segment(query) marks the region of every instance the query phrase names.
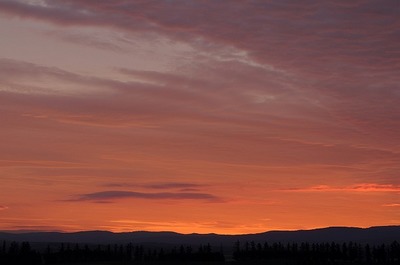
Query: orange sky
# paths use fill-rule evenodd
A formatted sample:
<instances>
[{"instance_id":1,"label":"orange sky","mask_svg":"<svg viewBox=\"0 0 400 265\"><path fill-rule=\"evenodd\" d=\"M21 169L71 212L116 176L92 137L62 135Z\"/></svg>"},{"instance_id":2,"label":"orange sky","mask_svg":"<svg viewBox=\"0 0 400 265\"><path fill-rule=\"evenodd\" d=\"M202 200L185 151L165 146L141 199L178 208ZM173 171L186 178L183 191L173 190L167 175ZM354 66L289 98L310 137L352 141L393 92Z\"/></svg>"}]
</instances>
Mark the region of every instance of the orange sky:
<instances>
[{"instance_id":1,"label":"orange sky","mask_svg":"<svg viewBox=\"0 0 400 265\"><path fill-rule=\"evenodd\" d=\"M238 234L280 229L304 229L329 226L367 226L400 224L400 51L399 47L400 9L397 1L274 1L166 1L0 0L0 230L23 230L68 231L91 230L131 231L138 230Z\"/></svg>"}]
</instances>

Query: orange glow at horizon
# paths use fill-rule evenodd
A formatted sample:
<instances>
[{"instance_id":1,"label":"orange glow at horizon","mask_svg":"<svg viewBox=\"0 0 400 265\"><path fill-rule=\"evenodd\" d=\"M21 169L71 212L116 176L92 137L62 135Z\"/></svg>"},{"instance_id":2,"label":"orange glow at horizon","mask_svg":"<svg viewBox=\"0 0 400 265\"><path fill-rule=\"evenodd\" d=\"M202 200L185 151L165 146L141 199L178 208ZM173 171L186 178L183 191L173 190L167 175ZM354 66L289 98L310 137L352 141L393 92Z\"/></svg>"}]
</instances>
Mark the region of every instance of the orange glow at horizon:
<instances>
[{"instance_id":1,"label":"orange glow at horizon","mask_svg":"<svg viewBox=\"0 0 400 265\"><path fill-rule=\"evenodd\" d=\"M79 231L85 230L134 231L174 231L184 233L242 234L278 230L308 229L331 226L349 226L364 227L400 224L400 85L398 20L395 12L378 9L386 15L380 16L372 5L359 1L346 4L330 1L316 4L264 2L244 3L184 3L160 2L149 5L118 0L109 3L82 1L18 1L0 0L0 206L0 230Z\"/></svg>"}]
</instances>

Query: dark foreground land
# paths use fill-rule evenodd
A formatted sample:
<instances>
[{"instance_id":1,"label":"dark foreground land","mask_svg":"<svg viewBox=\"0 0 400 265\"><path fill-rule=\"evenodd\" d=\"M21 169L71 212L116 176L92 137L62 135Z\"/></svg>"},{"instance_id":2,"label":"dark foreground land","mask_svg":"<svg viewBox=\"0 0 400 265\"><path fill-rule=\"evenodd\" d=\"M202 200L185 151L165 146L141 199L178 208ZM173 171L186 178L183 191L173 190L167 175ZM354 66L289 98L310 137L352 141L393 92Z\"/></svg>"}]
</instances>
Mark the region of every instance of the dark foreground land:
<instances>
[{"instance_id":1,"label":"dark foreground land","mask_svg":"<svg viewBox=\"0 0 400 265\"><path fill-rule=\"evenodd\" d=\"M237 265L347 265L400 265L400 226L388 226L386 227L357 228L335 227L310 230L288 231L272 231L263 233L243 235L191 234L186 235L170 232L142 232L114 233L103 231L91 231L72 233L44 232L18 233L0 232L0 265L24 264L29 265L47 264L80 265L84 264L103 265L125 265L129 264L146 265L218 265L222 264Z\"/></svg>"},{"instance_id":2,"label":"dark foreground land","mask_svg":"<svg viewBox=\"0 0 400 265\"><path fill-rule=\"evenodd\" d=\"M171 265L175 264L212 265L228 264L239 265L251 264L294 265L320 265L338 264L373 265L400 264L400 245L396 240L389 244L373 245L349 242L345 243L306 243L271 243L242 242L238 241L231 247L229 252L221 247L212 247L208 244L199 246L195 248L189 245L172 246L168 248L160 248L131 244L95 245L62 243L57 245L49 244L43 249L34 249L29 242L9 242L3 241L0 250L0 264L64 264L123 265L131 264L146 265Z\"/></svg>"}]
</instances>

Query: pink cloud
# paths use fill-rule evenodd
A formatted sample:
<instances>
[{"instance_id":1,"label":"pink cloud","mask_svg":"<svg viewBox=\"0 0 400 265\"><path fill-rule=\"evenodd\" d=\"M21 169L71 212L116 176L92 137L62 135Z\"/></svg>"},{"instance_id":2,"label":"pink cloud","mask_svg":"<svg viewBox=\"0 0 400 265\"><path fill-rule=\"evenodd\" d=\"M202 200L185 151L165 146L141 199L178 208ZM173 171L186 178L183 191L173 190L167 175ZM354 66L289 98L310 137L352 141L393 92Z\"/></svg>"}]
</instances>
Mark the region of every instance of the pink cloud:
<instances>
[{"instance_id":1,"label":"pink cloud","mask_svg":"<svg viewBox=\"0 0 400 265\"><path fill-rule=\"evenodd\" d=\"M387 207L400 207L400 203L392 203L388 204L385 204L382 206Z\"/></svg>"},{"instance_id":2,"label":"pink cloud","mask_svg":"<svg viewBox=\"0 0 400 265\"><path fill-rule=\"evenodd\" d=\"M364 183L363 184L359 184L348 186L335 186L323 185L313 186L306 188L299 188L287 189L284 191L301 192L400 192L400 185L386 184Z\"/></svg>"},{"instance_id":3,"label":"pink cloud","mask_svg":"<svg viewBox=\"0 0 400 265\"><path fill-rule=\"evenodd\" d=\"M348 189L351 190L365 192L400 192L400 185L384 184L370 184L366 183L368 184L362 184L351 187Z\"/></svg>"}]
</instances>

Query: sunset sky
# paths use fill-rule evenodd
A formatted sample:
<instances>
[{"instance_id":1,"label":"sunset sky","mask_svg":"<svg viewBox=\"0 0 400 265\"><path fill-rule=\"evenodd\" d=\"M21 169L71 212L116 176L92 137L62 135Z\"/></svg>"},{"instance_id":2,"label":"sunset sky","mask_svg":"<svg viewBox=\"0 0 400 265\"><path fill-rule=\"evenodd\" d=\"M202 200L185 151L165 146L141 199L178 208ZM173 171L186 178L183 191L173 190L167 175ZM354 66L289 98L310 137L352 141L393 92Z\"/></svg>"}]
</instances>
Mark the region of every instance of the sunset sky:
<instances>
[{"instance_id":1,"label":"sunset sky","mask_svg":"<svg viewBox=\"0 0 400 265\"><path fill-rule=\"evenodd\" d=\"M117 232L139 230L234 234L281 230L306 229L329 226L353 226L400 225L400 0L369 1L365 0L309 1L272 0L264 1L212 1L42 0L0 0L0 230L32 230L55 231L106 230Z\"/></svg>"}]
</instances>

